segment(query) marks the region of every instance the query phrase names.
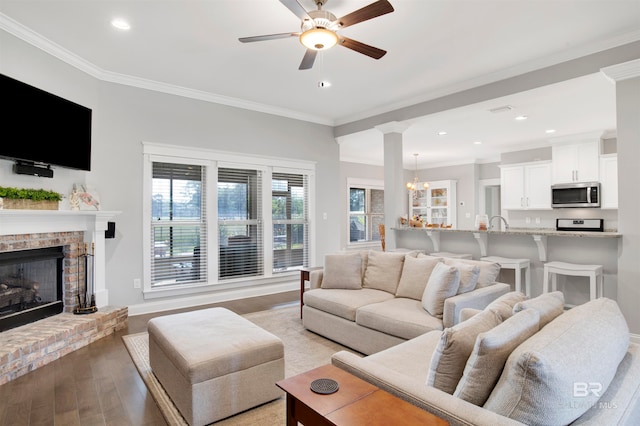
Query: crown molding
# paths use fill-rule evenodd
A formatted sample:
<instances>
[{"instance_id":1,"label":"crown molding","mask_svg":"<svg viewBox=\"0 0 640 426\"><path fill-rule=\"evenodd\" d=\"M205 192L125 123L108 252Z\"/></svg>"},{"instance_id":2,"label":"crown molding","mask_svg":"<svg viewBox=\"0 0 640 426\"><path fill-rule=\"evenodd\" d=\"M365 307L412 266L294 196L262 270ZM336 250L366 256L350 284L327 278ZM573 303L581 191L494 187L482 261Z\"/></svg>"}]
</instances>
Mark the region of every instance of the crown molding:
<instances>
[{"instance_id":1,"label":"crown molding","mask_svg":"<svg viewBox=\"0 0 640 426\"><path fill-rule=\"evenodd\" d=\"M640 59L636 59L631 61L606 67L601 69L601 72L610 80L615 83L616 82L638 77L640 76Z\"/></svg>"},{"instance_id":2,"label":"crown molding","mask_svg":"<svg viewBox=\"0 0 640 426\"><path fill-rule=\"evenodd\" d=\"M224 105L308 122L330 126L335 124L333 120L326 117L321 117L292 110L220 95L212 93L159 82L118 73L105 70L60 46L36 32L5 15L0 12L0 29L42 50L52 56L99 80L164 93Z\"/></svg>"},{"instance_id":3,"label":"crown molding","mask_svg":"<svg viewBox=\"0 0 640 426\"><path fill-rule=\"evenodd\" d=\"M410 126L410 124L405 122L400 122L394 121L375 126L375 128L384 134L395 133L402 133L407 130Z\"/></svg>"}]
</instances>

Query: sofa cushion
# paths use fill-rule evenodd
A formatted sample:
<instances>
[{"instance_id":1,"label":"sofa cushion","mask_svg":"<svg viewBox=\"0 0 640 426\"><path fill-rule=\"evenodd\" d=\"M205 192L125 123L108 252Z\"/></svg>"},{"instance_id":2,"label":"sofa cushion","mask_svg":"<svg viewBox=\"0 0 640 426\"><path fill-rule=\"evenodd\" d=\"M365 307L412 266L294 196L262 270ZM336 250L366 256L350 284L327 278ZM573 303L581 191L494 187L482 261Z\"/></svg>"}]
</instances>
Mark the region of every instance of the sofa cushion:
<instances>
[{"instance_id":1,"label":"sofa cushion","mask_svg":"<svg viewBox=\"0 0 640 426\"><path fill-rule=\"evenodd\" d=\"M400 279L396 293L396 297L403 297L421 300L428 280L434 268L441 260L441 258L426 256L415 257L407 255L405 258Z\"/></svg>"},{"instance_id":2,"label":"sofa cushion","mask_svg":"<svg viewBox=\"0 0 640 426\"><path fill-rule=\"evenodd\" d=\"M534 309L527 309L520 312L488 331L478 335L472 352L468 359L462 377L452 395L482 407L490 395L498 380L508 357L515 348L538 331L540 314Z\"/></svg>"},{"instance_id":3,"label":"sofa cushion","mask_svg":"<svg viewBox=\"0 0 640 426\"><path fill-rule=\"evenodd\" d=\"M422 296L422 304L425 310L434 317L442 319L444 310L444 303L445 299L456 295L459 286L460 274L457 268L443 263L437 263L432 272L428 280Z\"/></svg>"},{"instance_id":4,"label":"sofa cushion","mask_svg":"<svg viewBox=\"0 0 640 426\"><path fill-rule=\"evenodd\" d=\"M493 284L495 281L499 273L501 268L499 263L484 261L477 260L463 259L445 258L445 263L452 265L458 263L462 263L474 265L480 267L480 271L478 280L477 284L477 288L485 287Z\"/></svg>"},{"instance_id":5,"label":"sofa cushion","mask_svg":"<svg viewBox=\"0 0 640 426\"><path fill-rule=\"evenodd\" d=\"M526 296L520 292L512 291L501 296L486 306L485 310L491 310L496 312L500 316L503 321L507 319L513 315L513 308L515 304L526 300Z\"/></svg>"},{"instance_id":6,"label":"sofa cushion","mask_svg":"<svg viewBox=\"0 0 640 426\"><path fill-rule=\"evenodd\" d=\"M476 265L467 264L465 263L460 262L451 264L454 266L460 271L460 284L458 289L457 294L461 294L466 293L472 291L476 288L479 277L480 271L480 267Z\"/></svg>"},{"instance_id":7,"label":"sofa cushion","mask_svg":"<svg viewBox=\"0 0 640 426\"><path fill-rule=\"evenodd\" d=\"M365 273L363 287L385 291L394 295L398 285L402 271L405 255L404 253L383 252L369 251L367 266Z\"/></svg>"},{"instance_id":8,"label":"sofa cushion","mask_svg":"<svg viewBox=\"0 0 640 426\"><path fill-rule=\"evenodd\" d=\"M508 359L501 377L484 407L492 411L526 424L569 424L578 418L599 400L599 396L605 392L615 375L621 360L625 357L629 344L629 331L625 319L616 303L608 298L600 298L575 307L558 317L518 347Z\"/></svg>"},{"instance_id":9,"label":"sofa cushion","mask_svg":"<svg viewBox=\"0 0 640 426\"><path fill-rule=\"evenodd\" d=\"M443 330L443 325L442 320L435 318L425 311L422 306L421 301L408 298L401 298L398 297L379 303L372 304L364 306L358 309L356 315L356 323L362 326L376 330L391 335L403 338L408 340L433 330Z\"/></svg>"},{"instance_id":10,"label":"sofa cushion","mask_svg":"<svg viewBox=\"0 0 640 426\"><path fill-rule=\"evenodd\" d=\"M439 342L431 358L426 384L451 394L455 391L456 387L462 376L468 359L473 349L478 334L488 331L500 323L500 317L493 311L485 310L467 320L452 327L444 329Z\"/></svg>"},{"instance_id":11,"label":"sofa cushion","mask_svg":"<svg viewBox=\"0 0 640 426\"><path fill-rule=\"evenodd\" d=\"M326 289L360 289L362 286L362 277L361 273L362 265L362 258L360 254L356 253L348 254L329 254L325 256L324 263L323 276L321 288Z\"/></svg>"},{"instance_id":12,"label":"sofa cushion","mask_svg":"<svg viewBox=\"0 0 640 426\"><path fill-rule=\"evenodd\" d=\"M376 303L391 299L395 296L383 291L365 288L358 290L334 289L315 289L304 292L304 303L309 306L351 321L355 321L357 309L368 304Z\"/></svg>"},{"instance_id":13,"label":"sofa cushion","mask_svg":"<svg viewBox=\"0 0 640 426\"><path fill-rule=\"evenodd\" d=\"M556 291L557 292L545 293L535 298L526 300L516 303L513 307L513 314L531 308L537 310L540 314L540 329L564 312L564 296L562 292Z\"/></svg>"}]
</instances>

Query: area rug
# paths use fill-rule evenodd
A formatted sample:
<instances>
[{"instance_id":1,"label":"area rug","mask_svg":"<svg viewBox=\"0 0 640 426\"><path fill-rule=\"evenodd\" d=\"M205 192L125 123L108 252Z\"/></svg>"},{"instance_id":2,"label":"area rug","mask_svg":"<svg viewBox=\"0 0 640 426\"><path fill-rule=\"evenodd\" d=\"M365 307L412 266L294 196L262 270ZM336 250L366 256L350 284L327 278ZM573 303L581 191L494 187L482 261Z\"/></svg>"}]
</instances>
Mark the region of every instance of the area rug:
<instances>
[{"instance_id":1,"label":"area rug","mask_svg":"<svg viewBox=\"0 0 640 426\"><path fill-rule=\"evenodd\" d=\"M279 337L284 342L285 352L285 377L289 377L328 363L332 354L341 350L350 350L338 344L308 331L303 328L302 321L299 317L299 307L295 306L248 314L242 316ZM123 336L124 343L135 365L168 424L173 425L188 425L150 369L148 357L148 336L147 332ZM260 425L269 426L286 424L286 406L284 396L276 400L215 423L221 426Z\"/></svg>"}]
</instances>

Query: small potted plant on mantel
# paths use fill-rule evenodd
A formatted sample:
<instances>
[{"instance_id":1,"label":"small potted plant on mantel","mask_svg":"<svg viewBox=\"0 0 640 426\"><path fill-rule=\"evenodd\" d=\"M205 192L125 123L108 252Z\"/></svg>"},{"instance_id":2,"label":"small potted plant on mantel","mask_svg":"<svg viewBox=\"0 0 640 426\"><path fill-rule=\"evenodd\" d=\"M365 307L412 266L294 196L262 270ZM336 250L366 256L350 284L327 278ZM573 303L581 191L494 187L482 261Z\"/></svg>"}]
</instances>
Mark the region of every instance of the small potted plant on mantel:
<instances>
[{"instance_id":1,"label":"small potted plant on mantel","mask_svg":"<svg viewBox=\"0 0 640 426\"><path fill-rule=\"evenodd\" d=\"M52 191L41 189L30 189L7 187L0 187L0 209L46 210L58 210L58 204L63 198L62 194Z\"/></svg>"}]
</instances>

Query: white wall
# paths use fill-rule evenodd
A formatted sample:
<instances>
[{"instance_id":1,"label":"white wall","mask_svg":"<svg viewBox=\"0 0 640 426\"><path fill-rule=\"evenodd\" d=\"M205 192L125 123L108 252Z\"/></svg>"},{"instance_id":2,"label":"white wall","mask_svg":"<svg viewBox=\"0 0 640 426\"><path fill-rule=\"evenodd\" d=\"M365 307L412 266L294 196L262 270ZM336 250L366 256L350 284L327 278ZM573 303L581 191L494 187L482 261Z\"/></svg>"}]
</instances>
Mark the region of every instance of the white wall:
<instances>
[{"instance_id":1,"label":"white wall","mask_svg":"<svg viewBox=\"0 0 640 426\"><path fill-rule=\"evenodd\" d=\"M53 179L14 175L11 171L12 162L0 160L0 185L54 189L65 194L69 192L73 182L85 182L95 187L100 194L103 210L123 211L116 219L116 239L106 241L107 259L107 287L111 305L126 306L146 303L140 289L133 289L133 279L142 277L142 141L207 148L216 150L310 161L316 161L316 188L315 259L310 262L317 265L325 253L338 250L340 246L338 230L341 218L340 204L335 200L339 179L339 150L329 127L161 93L97 80L0 30L1 51L0 72L84 105L93 109L92 172L81 172L57 168ZM5 135L2 143L8 143Z\"/></svg>"}]
</instances>

